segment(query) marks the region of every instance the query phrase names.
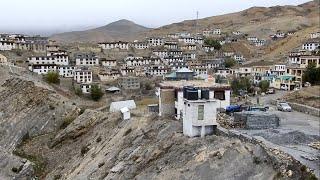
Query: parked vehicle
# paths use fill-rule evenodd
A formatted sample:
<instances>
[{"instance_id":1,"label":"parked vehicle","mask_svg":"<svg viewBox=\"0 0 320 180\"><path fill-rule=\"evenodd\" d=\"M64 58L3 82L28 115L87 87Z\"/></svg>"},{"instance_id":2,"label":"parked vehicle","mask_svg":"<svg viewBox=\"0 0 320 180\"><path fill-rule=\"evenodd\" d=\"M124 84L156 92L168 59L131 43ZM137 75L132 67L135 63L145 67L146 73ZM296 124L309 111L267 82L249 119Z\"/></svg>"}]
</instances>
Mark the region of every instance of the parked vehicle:
<instances>
[{"instance_id":1,"label":"parked vehicle","mask_svg":"<svg viewBox=\"0 0 320 180\"><path fill-rule=\"evenodd\" d=\"M269 88L266 92L266 94L275 94L275 89L273 88Z\"/></svg>"},{"instance_id":2,"label":"parked vehicle","mask_svg":"<svg viewBox=\"0 0 320 180\"><path fill-rule=\"evenodd\" d=\"M227 113L240 112L241 110L241 106L239 105L231 105L226 107L226 111Z\"/></svg>"},{"instance_id":3,"label":"parked vehicle","mask_svg":"<svg viewBox=\"0 0 320 180\"><path fill-rule=\"evenodd\" d=\"M266 112L269 108L270 107L260 106L249 106L247 110L248 111L259 111Z\"/></svg>"},{"instance_id":4,"label":"parked vehicle","mask_svg":"<svg viewBox=\"0 0 320 180\"><path fill-rule=\"evenodd\" d=\"M291 112L292 110L291 106L287 103L285 102L281 102L277 104L277 108L280 112L281 111Z\"/></svg>"},{"instance_id":5,"label":"parked vehicle","mask_svg":"<svg viewBox=\"0 0 320 180\"><path fill-rule=\"evenodd\" d=\"M288 89L289 88L285 85L283 85L279 88L282 90L283 90L287 91Z\"/></svg>"}]
</instances>

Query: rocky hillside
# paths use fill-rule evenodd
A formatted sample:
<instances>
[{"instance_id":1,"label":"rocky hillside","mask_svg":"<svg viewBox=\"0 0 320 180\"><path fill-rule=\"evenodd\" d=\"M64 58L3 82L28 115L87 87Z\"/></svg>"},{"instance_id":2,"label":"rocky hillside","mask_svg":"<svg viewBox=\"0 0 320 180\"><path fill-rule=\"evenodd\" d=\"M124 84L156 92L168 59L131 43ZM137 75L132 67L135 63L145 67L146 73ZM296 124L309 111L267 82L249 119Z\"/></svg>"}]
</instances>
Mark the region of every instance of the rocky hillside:
<instances>
[{"instance_id":1,"label":"rocky hillside","mask_svg":"<svg viewBox=\"0 0 320 180\"><path fill-rule=\"evenodd\" d=\"M63 43L82 42L100 42L104 41L123 40L123 41L134 40L138 33L141 33L146 31L150 29L139 25L134 23L134 22L126 20L120 20L115 22L114 22L102 27L97 28L84 31L80 31L68 32L54 35L49 39L57 40L55 41Z\"/></svg>"}]
</instances>

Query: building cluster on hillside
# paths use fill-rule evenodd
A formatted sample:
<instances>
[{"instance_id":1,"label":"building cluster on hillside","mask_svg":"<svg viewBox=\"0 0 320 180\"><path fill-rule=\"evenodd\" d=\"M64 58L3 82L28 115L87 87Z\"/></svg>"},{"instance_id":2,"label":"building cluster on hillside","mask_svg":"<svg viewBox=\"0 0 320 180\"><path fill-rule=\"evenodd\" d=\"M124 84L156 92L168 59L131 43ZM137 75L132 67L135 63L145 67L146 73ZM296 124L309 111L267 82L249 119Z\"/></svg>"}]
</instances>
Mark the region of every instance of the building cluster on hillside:
<instances>
[{"instance_id":1,"label":"building cluster on hillside","mask_svg":"<svg viewBox=\"0 0 320 180\"><path fill-rule=\"evenodd\" d=\"M17 49L22 50L30 50L36 52L45 52L46 48L46 46L48 42L46 37L34 36L27 36L19 34L0 34L0 51L8 51Z\"/></svg>"},{"instance_id":2,"label":"building cluster on hillside","mask_svg":"<svg viewBox=\"0 0 320 180\"><path fill-rule=\"evenodd\" d=\"M170 79L174 78L178 71L192 71L194 76L201 79L205 79L210 75L223 77L236 76L241 77L249 75L256 84L263 80L269 80L272 87L286 89L290 90L297 86L301 85L303 72L309 63L312 62L319 66L319 55L314 52L319 50L319 32L309 34L311 38L300 46L299 50L289 53L288 64L280 64L269 66L260 66L242 67L230 69L224 67L226 59L232 58L240 65L246 61L244 55L238 52L223 50L216 50L215 47L205 44L205 39L211 37L217 40L221 44L237 42L238 38L249 41L256 46L265 46L266 40L251 36L245 35L239 31L233 31L230 36L225 36L220 28L204 29L202 33L192 34L187 32L171 33L161 37L148 37L143 41L137 41L130 42L120 41L106 42L98 43L98 46L104 54L121 52L128 55L122 59L100 57L97 53L76 53L71 57L67 51L63 50L53 41L49 41L45 38L36 36L32 37L15 34L11 35L5 34L1 35L0 44L0 50L7 51L17 49L43 52L44 56L32 56L27 59L29 70L38 74L46 74L51 71L58 72L61 77L69 78L73 78L75 82L79 84L85 94L89 92L95 76L95 81L107 82L116 80L125 81L127 77L161 77ZM295 33L278 31L271 37L284 38ZM138 55L133 52L143 51L145 55ZM6 58L2 57L1 62L7 62ZM133 88L138 87L134 84Z\"/></svg>"}]
</instances>

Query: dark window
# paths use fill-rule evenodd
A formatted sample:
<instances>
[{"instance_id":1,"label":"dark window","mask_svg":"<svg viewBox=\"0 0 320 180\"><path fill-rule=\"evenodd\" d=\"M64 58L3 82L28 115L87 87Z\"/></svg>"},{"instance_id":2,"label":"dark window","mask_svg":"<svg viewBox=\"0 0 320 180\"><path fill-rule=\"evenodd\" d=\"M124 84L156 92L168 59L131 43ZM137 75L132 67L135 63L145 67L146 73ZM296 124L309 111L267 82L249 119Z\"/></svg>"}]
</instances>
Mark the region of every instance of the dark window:
<instances>
[{"instance_id":1,"label":"dark window","mask_svg":"<svg viewBox=\"0 0 320 180\"><path fill-rule=\"evenodd\" d=\"M221 100L225 100L225 91L215 91L214 94L214 98L217 99Z\"/></svg>"}]
</instances>

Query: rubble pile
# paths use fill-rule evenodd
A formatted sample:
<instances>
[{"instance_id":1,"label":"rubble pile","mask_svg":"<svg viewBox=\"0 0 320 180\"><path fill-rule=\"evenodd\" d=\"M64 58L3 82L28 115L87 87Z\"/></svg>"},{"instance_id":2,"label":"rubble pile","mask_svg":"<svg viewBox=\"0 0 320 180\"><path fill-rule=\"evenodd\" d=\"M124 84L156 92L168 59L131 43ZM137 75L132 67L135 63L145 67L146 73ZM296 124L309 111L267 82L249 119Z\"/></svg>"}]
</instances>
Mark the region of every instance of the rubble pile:
<instances>
[{"instance_id":1,"label":"rubble pile","mask_svg":"<svg viewBox=\"0 0 320 180\"><path fill-rule=\"evenodd\" d=\"M235 119L231 116L228 115L224 113L219 113L217 116L217 121L221 127L223 127L227 129L236 128L244 128L245 126L244 121L235 121Z\"/></svg>"}]
</instances>

